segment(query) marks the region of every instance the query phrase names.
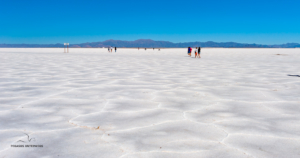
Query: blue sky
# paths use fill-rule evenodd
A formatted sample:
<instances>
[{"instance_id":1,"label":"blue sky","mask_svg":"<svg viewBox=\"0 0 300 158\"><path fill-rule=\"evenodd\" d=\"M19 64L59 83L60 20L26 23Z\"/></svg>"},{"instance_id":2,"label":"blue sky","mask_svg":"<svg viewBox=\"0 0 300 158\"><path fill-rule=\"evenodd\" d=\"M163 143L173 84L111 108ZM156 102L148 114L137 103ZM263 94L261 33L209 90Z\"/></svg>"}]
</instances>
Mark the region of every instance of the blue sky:
<instances>
[{"instance_id":1,"label":"blue sky","mask_svg":"<svg viewBox=\"0 0 300 158\"><path fill-rule=\"evenodd\" d=\"M95 42L110 39L128 40L145 39L161 40L175 42L209 41L222 42L259 43L260 44L278 44L292 42L300 43L300 0L278 0L274 1L268 0L212 0L208 1L196 0L186 0L182 1L176 0L171 1L159 0L144 1L140 0L92 0L88 1L70 0L61 1L55 0L0 0L0 43L62 43L67 42L72 43Z\"/></svg>"}]
</instances>

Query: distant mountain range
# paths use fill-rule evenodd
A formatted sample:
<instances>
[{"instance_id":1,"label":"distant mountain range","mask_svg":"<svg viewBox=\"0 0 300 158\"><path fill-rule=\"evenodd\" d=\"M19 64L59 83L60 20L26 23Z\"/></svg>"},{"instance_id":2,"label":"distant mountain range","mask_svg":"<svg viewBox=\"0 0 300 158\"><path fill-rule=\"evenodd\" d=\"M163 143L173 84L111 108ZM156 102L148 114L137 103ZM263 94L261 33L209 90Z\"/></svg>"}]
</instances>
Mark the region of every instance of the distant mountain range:
<instances>
[{"instance_id":1,"label":"distant mountain range","mask_svg":"<svg viewBox=\"0 0 300 158\"><path fill-rule=\"evenodd\" d=\"M89 48L106 47L110 46L117 47L124 47L128 48L133 47L161 48L185 48L190 46L191 47L214 47L235 48L291 48L300 47L300 43L290 43L278 45L273 45L251 44L240 43L230 42L214 42L210 41L206 42L190 42L178 43L174 43L167 41L156 41L149 39L138 39L140 40L130 41L112 40L108 40L101 42L84 43L78 44L70 44L71 49L72 48ZM58 48L64 47L64 45L59 43L55 44L0 44L0 48L55 48L60 47Z\"/></svg>"}]
</instances>

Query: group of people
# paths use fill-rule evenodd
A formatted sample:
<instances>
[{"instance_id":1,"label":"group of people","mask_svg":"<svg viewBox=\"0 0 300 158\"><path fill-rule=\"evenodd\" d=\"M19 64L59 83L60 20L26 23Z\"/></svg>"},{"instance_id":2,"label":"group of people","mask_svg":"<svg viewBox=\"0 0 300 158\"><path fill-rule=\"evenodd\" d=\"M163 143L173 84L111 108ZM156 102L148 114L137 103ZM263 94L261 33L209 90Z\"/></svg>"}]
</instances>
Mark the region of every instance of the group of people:
<instances>
[{"instance_id":1,"label":"group of people","mask_svg":"<svg viewBox=\"0 0 300 158\"><path fill-rule=\"evenodd\" d=\"M160 50L160 48L156 48L158 49L159 52ZM147 50L147 48L144 49ZM139 51L139 46L138 49ZM153 50L155 49L154 47Z\"/></svg>"},{"instance_id":2,"label":"group of people","mask_svg":"<svg viewBox=\"0 0 300 158\"><path fill-rule=\"evenodd\" d=\"M112 52L113 48L113 47L108 47L108 52ZM115 51L116 52L117 51L117 47L114 47Z\"/></svg>"},{"instance_id":3,"label":"group of people","mask_svg":"<svg viewBox=\"0 0 300 158\"><path fill-rule=\"evenodd\" d=\"M113 47L109 46L108 48L108 52L112 52L114 48L115 52L117 51L117 47ZM158 51L160 51L160 48L158 48ZM147 48L144 49L147 50ZM138 49L139 51L139 46ZM153 50L155 49L154 47Z\"/></svg>"},{"instance_id":4,"label":"group of people","mask_svg":"<svg viewBox=\"0 0 300 158\"><path fill-rule=\"evenodd\" d=\"M198 58L196 57L201 58L200 56L201 52L201 48L200 47L196 47L194 52L195 54L195 58ZM192 50L192 48L190 47L188 47L188 55L191 56Z\"/></svg>"},{"instance_id":5,"label":"group of people","mask_svg":"<svg viewBox=\"0 0 300 158\"><path fill-rule=\"evenodd\" d=\"M201 51L201 47L196 47L194 51L195 55L195 58L202 58L200 57ZM112 52L114 48L115 51L116 52L117 51L117 47L112 48L114 47L110 47L112 46L108 47L108 52ZM188 55L191 56L192 50L192 48L190 47L188 47ZM159 49L158 49L159 51L161 50ZM139 51L139 46L138 49ZM146 51L146 48L145 49ZM154 48L153 49L154 51Z\"/></svg>"}]
</instances>

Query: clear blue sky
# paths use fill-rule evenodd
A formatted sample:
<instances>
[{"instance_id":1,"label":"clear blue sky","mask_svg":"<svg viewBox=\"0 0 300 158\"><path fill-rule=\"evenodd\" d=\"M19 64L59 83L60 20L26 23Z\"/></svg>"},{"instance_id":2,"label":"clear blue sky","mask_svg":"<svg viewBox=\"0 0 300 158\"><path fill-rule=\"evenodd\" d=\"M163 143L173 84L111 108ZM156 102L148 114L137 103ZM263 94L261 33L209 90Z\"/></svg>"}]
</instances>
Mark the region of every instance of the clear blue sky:
<instances>
[{"instance_id":1,"label":"clear blue sky","mask_svg":"<svg viewBox=\"0 0 300 158\"><path fill-rule=\"evenodd\" d=\"M67 42L72 43L95 42L109 39L130 40L143 39L164 40L174 42L208 41L225 42L230 41L244 43L277 44L292 42L300 43L300 0L210 0L203 1L201 0L151 0L147 1L137 0L128 0L124 1L118 0L74 0L70 1L56 0L0 0L0 43L60 43Z\"/></svg>"}]
</instances>

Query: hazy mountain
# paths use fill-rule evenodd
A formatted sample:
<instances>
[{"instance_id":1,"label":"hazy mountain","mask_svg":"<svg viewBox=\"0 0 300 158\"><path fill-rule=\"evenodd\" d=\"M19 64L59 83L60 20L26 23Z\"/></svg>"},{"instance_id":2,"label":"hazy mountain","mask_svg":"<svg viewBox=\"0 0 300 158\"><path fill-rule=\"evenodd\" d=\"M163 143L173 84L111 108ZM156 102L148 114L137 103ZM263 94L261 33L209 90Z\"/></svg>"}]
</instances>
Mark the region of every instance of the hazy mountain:
<instances>
[{"instance_id":1,"label":"hazy mountain","mask_svg":"<svg viewBox=\"0 0 300 158\"><path fill-rule=\"evenodd\" d=\"M120 47L133 47L164 48L175 48L196 47L214 47L235 48L291 48L300 47L300 43L290 43L278 45L272 45L250 44L243 43L227 42L219 42L221 43L211 41L205 42L192 42L178 43L174 43L167 41L156 41L149 39L138 39L140 40L130 41L112 40L108 40L101 42L84 43L78 44L70 44L70 47L77 48L92 48L113 46ZM59 43L55 44L0 44L0 47L5 48L44 48L48 47L52 48L57 47L64 47L64 45Z\"/></svg>"}]
</instances>

